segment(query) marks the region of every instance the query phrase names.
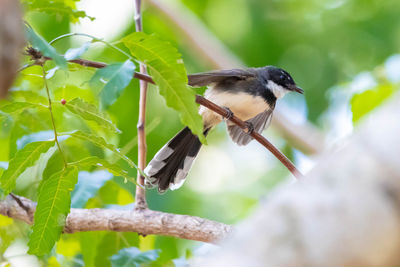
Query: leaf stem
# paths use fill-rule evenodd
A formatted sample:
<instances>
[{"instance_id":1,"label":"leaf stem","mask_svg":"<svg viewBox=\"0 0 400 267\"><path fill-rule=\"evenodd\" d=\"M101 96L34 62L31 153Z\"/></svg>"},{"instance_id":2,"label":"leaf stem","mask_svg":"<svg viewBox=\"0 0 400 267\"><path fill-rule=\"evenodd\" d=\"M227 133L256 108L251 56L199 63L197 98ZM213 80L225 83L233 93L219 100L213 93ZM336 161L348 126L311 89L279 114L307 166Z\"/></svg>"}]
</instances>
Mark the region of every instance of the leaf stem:
<instances>
[{"instance_id":1,"label":"leaf stem","mask_svg":"<svg viewBox=\"0 0 400 267\"><path fill-rule=\"evenodd\" d=\"M52 107L52 102L50 96L49 88L47 83L46 74L43 64L42 66L43 78L46 91L48 99L48 106L52 123L54 134L54 139L57 145L59 151L62 157L64 164L64 168L67 168L68 166L66 159L61 149L61 147L58 141L58 136L55 124L55 122Z\"/></svg>"},{"instance_id":2,"label":"leaf stem","mask_svg":"<svg viewBox=\"0 0 400 267\"><path fill-rule=\"evenodd\" d=\"M90 38L95 41L104 43L107 46L112 48L128 57L130 60L134 60L136 61L132 56L125 52L121 49L114 45L104 40L88 34L82 33L70 33L62 35L61 35L57 37L48 43L51 45L57 41L68 37L77 36L82 36Z\"/></svg>"}]
</instances>

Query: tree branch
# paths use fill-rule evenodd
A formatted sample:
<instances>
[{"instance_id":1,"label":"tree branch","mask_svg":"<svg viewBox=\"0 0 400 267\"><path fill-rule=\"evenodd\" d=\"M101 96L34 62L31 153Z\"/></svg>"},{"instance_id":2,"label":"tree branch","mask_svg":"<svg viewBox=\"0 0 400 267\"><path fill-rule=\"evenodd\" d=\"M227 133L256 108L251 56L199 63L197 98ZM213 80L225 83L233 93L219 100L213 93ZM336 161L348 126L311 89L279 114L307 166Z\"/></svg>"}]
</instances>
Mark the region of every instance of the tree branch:
<instances>
[{"instance_id":1,"label":"tree branch","mask_svg":"<svg viewBox=\"0 0 400 267\"><path fill-rule=\"evenodd\" d=\"M145 129L146 109L147 87L147 82L143 80L140 80L140 89L139 110L139 114L137 126L138 138L138 165L139 169L143 170L146 166L146 156L147 152L146 139ZM137 182L135 197L135 209L146 209L147 207L145 192L143 188L145 179L142 174L138 170L137 177L138 177ZM141 6L141 0L135 0L135 28L137 32L142 32ZM143 63L140 63L140 72L145 74L147 72L146 67Z\"/></svg>"},{"instance_id":2,"label":"tree branch","mask_svg":"<svg viewBox=\"0 0 400 267\"><path fill-rule=\"evenodd\" d=\"M270 151L295 177L299 179L303 178L303 175L301 173L289 159L282 153L262 135L254 131L250 133L253 138ZM226 109L221 107L199 95L196 95L196 102L201 105L202 105L224 117L231 121L240 127L243 131L247 132L249 131L248 127L245 122L240 119L234 115L230 116ZM69 61L70 62L91 67L102 68L108 65L105 63L97 62L81 59L77 59ZM155 84L151 77L143 73L139 73L135 72L133 77L138 79L147 83ZM45 60L50 60L52 58L44 57ZM33 54L35 54L30 48L29 51ZM143 168L139 165L140 169L145 169Z\"/></svg>"},{"instance_id":3,"label":"tree branch","mask_svg":"<svg viewBox=\"0 0 400 267\"><path fill-rule=\"evenodd\" d=\"M70 213L67 218L64 230L65 233L70 233L86 231L105 231L128 232L136 232L145 235L149 235L153 234L158 235L171 236L186 239L211 243L215 243L226 238L232 231L232 227L221 223L193 216L173 214L145 209L141 210L125 210L103 209L71 209ZM0 201L0 214L19 220L21 220L29 224L33 224L33 215L36 209L36 203L26 198L14 195L14 197L9 196L4 200ZM19 198L18 202L15 198Z\"/></svg>"}]
</instances>

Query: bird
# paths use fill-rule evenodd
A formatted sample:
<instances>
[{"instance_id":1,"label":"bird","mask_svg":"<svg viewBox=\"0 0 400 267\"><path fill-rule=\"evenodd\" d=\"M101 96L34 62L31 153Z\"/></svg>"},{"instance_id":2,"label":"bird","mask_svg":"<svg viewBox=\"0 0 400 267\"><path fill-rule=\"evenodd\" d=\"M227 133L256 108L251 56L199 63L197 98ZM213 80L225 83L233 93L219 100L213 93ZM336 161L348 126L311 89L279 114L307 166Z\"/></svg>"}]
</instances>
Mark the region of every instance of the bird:
<instances>
[{"instance_id":1,"label":"bird","mask_svg":"<svg viewBox=\"0 0 400 267\"><path fill-rule=\"evenodd\" d=\"M188 85L195 87L207 86L204 97L218 105L227 109L229 114L233 114L245 122L249 129L247 133L230 121L226 121L228 132L233 142L240 146L247 145L253 138L249 135L253 131L260 133L269 126L277 100L290 92L295 92L303 94L304 90L297 86L290 74L283 69L273 66L264 66L266 67L240 69L218 70L188 75ZM198 137L191 132L186 126L160 149L148 164L144 171L146 175L145 184L147 188L158 187L159 193L164 193L169 189L174 190L182 186L195 159L202 145ZM203 131L205 137L211 129L224 120L222 116L201 105L198 112L202 117L204 126Z\"/></svg>"}]
</instances>

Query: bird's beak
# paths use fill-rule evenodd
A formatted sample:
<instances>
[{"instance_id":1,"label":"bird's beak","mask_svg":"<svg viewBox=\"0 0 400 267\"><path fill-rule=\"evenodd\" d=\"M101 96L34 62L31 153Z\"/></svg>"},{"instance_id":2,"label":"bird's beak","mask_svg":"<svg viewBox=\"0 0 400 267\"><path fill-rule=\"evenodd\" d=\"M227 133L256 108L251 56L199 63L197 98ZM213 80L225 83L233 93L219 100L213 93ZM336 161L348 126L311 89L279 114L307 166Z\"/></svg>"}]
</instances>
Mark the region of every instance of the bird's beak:
<instances>
[{"instance_id":1,"label":"bird's beak","mask_svg":"<svg viewBox=\"0 0 400 267\"><path fill-rule=\"evenodd\" d=\"M291 89L294 91L299 92L297 93L303 94L304 92L304 90L296 85L294 85Z\"/></svg>"}]
</instances>

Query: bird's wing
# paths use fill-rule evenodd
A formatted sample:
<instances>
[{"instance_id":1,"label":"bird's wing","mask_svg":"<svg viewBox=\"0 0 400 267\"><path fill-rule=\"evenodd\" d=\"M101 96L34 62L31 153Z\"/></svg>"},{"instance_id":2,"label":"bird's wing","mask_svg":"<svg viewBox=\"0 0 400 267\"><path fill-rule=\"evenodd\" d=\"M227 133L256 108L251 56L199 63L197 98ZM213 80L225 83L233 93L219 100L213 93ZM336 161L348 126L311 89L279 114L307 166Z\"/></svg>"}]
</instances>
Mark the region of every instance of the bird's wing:
<instances>
[{"instance_id":1,"label":"bird's wing","mask_svg":"<svg viewBox=\"0 0 400 267\"><path fill-rule=\"evenodd\" d=\"M205 86L214 83L216 83L228 78L233 78L244 79L248 77L255 77L256 73L250 69L245 70L243 69L233 69L229 70L222 70L207 72L188 75L188 84L191 86Z\"/></svg>"},{"instance_id":2,"label":"bird's wing","mask_svg":"<svg viewBox=\"0 0 400 267\"><path fill-rule=\"evenodd\" d=\"M261 113L246 122L250 122L254 127L254 131L260 133L267 127L268 127L271 121L272 117L273 110L271 109ZM243 131L239 126L235 125L227 125L228 131L230 136L233 141L239 145L247 145L253 138L248 134Z\"/></svg>"}]
</instances>

